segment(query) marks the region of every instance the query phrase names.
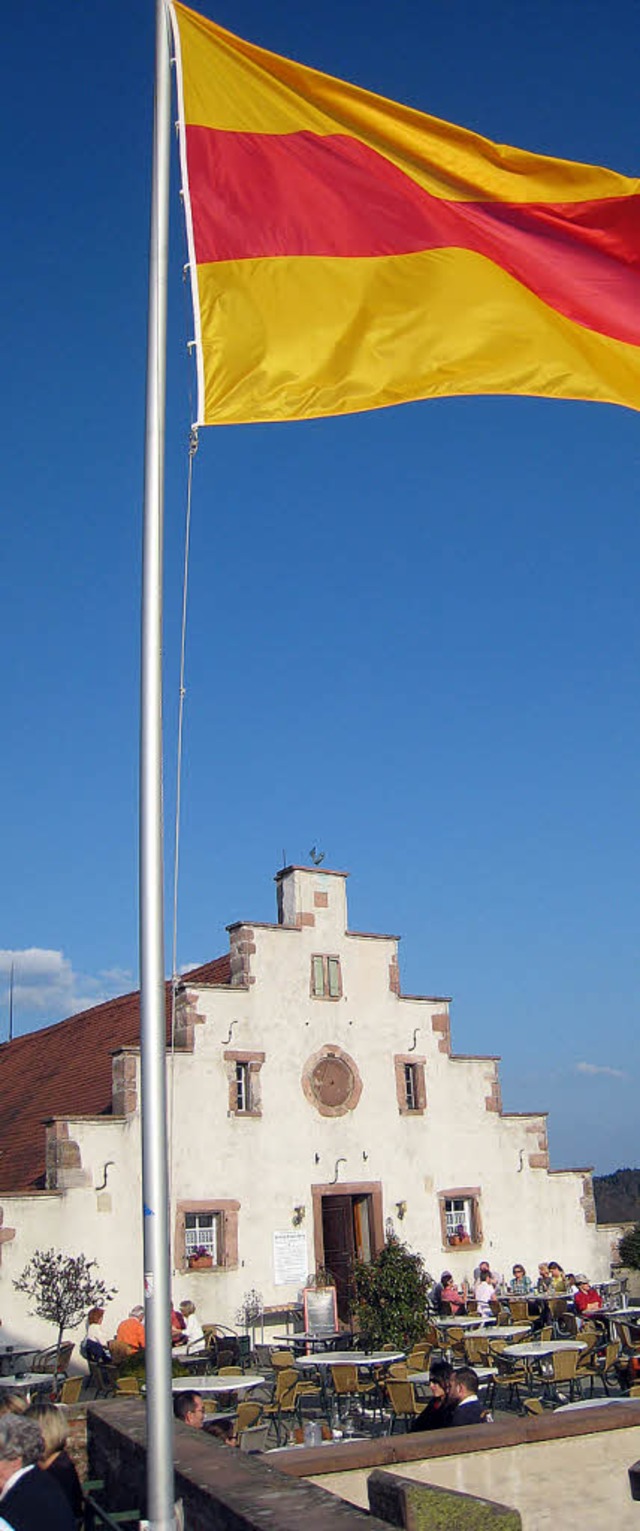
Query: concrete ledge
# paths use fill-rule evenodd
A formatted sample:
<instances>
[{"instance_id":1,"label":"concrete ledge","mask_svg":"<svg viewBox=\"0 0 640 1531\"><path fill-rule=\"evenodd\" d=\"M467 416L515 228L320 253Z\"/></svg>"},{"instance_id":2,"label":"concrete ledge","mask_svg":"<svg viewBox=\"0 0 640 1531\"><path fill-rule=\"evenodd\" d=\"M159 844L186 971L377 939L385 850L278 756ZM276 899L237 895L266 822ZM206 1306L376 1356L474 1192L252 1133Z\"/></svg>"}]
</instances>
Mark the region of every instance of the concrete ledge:
<instances>
[{"instance_id":1,"label":"concrete ledge","mask_svg":"<svg viewBox=\"0 0 640 1531\"><path fill-rule=\"evenodd\" d=\"M496 1502L454 1490L421 1483L382 1471L373 1471L368 1480L369 1505L373 1514L378 1514L387 1523L404 1531L522 1531L522 1521L519 1512Z\"/></svg>"},{"instance_id":2,"label":"concrete ledge","mask_svg":"<svg viewBox=\"0 0 640 1531\"><path fill-rule=\"evenodd\" d=\"M174 1430L174 1457L177 1497L183 1500L188 1531L284 1531L355 1531L385 1531L384 1523L312 1484L294 1481L269 1465L267 1457L250 1456L228 1447L200 1431L176 1422ZM137 1399L113 1400L92 1403L88 1411L88 1450L90 1475L105 1481L104 1501L112 1512L134 1508L146 1515L146 1421L144 1401Z\"/></svg>"}]
</instances>

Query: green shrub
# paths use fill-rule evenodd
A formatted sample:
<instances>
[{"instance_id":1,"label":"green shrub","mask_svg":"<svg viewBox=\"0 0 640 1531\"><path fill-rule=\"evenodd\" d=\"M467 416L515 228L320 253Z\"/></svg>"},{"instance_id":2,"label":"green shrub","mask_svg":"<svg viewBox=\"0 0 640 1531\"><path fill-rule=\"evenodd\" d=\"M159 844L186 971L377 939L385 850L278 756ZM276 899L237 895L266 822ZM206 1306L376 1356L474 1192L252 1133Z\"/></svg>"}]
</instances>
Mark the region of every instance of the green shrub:
<instances>
[{"instance_id":1,"label":"green shrub","mask_svg":"<svg viewBox=\"0 0 640 1531\"><path fill-rule=\"evenodd\" d=\"M356 1262L354 1273L355 1300L354 1316L365 1347L374 1349L386 1344L396 1345L400 1349L407 1349L423 1335L426 1321L426 1300L431 1281L421 1256L412 1252L393 1234L389 1234L385 1246L372 1263Z\"/></svg>"}]
</instances>

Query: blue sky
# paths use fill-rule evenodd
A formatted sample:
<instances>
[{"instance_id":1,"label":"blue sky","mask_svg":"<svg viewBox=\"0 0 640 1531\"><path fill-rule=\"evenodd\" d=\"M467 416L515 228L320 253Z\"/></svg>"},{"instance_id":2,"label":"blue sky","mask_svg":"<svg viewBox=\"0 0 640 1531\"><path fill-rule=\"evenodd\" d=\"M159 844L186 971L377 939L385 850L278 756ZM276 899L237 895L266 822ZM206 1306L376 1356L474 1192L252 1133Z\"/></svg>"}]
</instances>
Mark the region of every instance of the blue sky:
<instances>
[{"instance_id":1,"label":"blue sky","mask_svg":"<svg viewBox=\"0 0 640 1531\"><path fill-rule=\"evenodd\" d=\"M638 694L639 417L614 407L519 399L452 399L331 421L203 431L196 465L189 616L179 963L198 963L226 949L229 920L275 918L274 871L320 845L330 866L348 868L351 927L400 933L404 990L452 995L455 1050L500 1052L507 1109L548 1109L554 1165L594 1163L602 1172L637 1160ZM152 1L57 7L35 0L5 17L3 115L5 152L1 394L4 702L0 911L0 1037L7 1036L7 975L14 960L16 1032L55 1020L137 983L137 858L138 643L153 20ZM206 13L258 43L509 143L639 173L636 112L640 11L628 0L612 11L593 0L383 5L222 0ZM191 334L176 178L172 209L166 563L166 810L172 825L182 554L191 373L184 344Z\"/></svg>"}]
</instances>

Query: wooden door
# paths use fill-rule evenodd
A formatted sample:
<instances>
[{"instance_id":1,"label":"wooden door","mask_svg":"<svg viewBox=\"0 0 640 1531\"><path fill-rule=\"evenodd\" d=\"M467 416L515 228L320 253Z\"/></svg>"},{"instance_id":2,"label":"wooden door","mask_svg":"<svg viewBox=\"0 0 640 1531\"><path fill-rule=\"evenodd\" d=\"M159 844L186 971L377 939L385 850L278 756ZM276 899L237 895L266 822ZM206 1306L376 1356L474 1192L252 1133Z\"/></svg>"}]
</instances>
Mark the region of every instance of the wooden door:
<instances>
[{"instance_id":1,"label":"wooden door","mask_svg":"<svg viewBox=\"0 0 640 1531\"><path fill-rule=\"evenodd\" d=\"M352 1196L330 1195L322 1198L322 1214L325 1268L333 1275L336 1283L338 1314L343 1321L348 1322L350 1318L352 1275L355 1251Z\"/></svg>"}]
</instances>

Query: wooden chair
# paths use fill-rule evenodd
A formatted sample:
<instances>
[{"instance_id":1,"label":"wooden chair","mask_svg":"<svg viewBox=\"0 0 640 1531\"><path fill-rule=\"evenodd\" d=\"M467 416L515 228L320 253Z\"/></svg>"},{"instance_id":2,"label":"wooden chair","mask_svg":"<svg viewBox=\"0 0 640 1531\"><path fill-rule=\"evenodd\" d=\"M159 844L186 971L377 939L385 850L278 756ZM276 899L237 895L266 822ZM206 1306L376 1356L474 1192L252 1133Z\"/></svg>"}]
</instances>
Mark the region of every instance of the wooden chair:
<instances>
[{"instance_id":1,"label":"wooden chair","mask_svg":"<svg viewBox=\"0 0 640 1531\"><path fill-rule=\"evenodd\" d=\"M590 1397L594 1391L594 1382L598 1379L602 1381L605 1394L609 1396L609 1382L616 1373L616 1366L621 1350L620 1341L611 1341L605 1347L604 1354L598 1354L594 1348L579 1354L575 1377L576 1382L580 1383L587 1378L590 1380Z\"/></svg>"},{"instance_id":2,"label":"wooden chair","mask_svg":"<svg viewBox=\"0 0 640 1531\"><path fill-rule=\"evenodd\" d=\"M63 1404L67 1404L71 1405L77 1403L80 1397L84 1380L82 1376L67 1378L63 1381L58 1401Z\"/></svg>"},{"instance_id":3,"label":"wooden chair","mask_svg":"<svg viewBox=\"0 0 640 1531\"><path fill-rule=\"evenodd\" d=\"M558 1386L568 1387L570 1402L574 1399L577 1366L580 1352L574 1351L556 1351L541 1363L541 1374L544 1386L551 1398L558 1399Z\"/></svg>"},{"instance_id":4,"label":"wooden chair","mask_svg":"<svg viewBox=\"0 0 640 1531\"><path fill-rule=\"evenodd\" d=\"M276 1384L272 1401L263 1405L263 1419L274 1426L278 1445L282 1443L286 1419L292 1419L298 1415L298 1404L300 1380L298 1373L293 1367L286 1368L282 1367L278 1371L276 1377Z\"/></svg>"},{"instance_id":5,"label":"wooden chair","mask_svg":"<svg viewBox=\"0 0 640 1531\"><path fill-rule=\"evenodd\" d=\"M230 1376L234 1377L243 1375L241 1366L233 1365L225 1365L218 1368L217 1375L222 1377L225 1376Z\"/></svg>"},{"instance_id":6,"label":"wooden chair","mask_svg":"<svg viewBox=\"0 0 640 1531\"><path fill-rule=\"evenodd\" d=\"M394 1363L387 1368L384 1373L384 1377L394 1380L406 1380L409 1374L408 1361L403 1361ZM414 1370L421 1370L422 1368L416 1366Z\"/></svg>"},{"instance_id":7,"label":"wooden chair","mask_svg":"<svg viewBox=\"0 0 640 1531\"><path fill-rule=\"evenodd\" d=\"M507 1405L512 1404L514 1397L520 1408L522 1404L520 1388L529 1387L529 1376L524 1361L511 1357L506 1357L492 1346L491 1350L490 1365L495 1368L496 1374L493 1379L492 1398L498 1390L504 1389L507 1393Z\"/></svg>"},{"instance_id":8,"label":"wooden chair","mask_svg":"<svg viewBox=\"0 0 640 1531\"><path fill-rule=\"evenodd\" d=\"M426 1344L419 1343L413 1346L406 1359L406 1364L409 1371L423 1371L428 1369L430 1357L433 1347Z\"/></svg>"},{"instance_id":9,"label":"wooden chair","mask_svg":"<svg viewBox=\"0 0 640 1531\"><path fill-rule=\"evenodd\" d=\"M277 1372L281 1369L292 1368L295 1364L295 1357L293 1352L289 1350L280 1350L274 1349L270 1351L270 1367Z\"/></svg>"},{"instance_id":10,"label":"wooden chair","mask_svg":"<svg viewBox=\"0 0 640 1531\"><path fill-rule=\"evenodd\" d=\"M454 1360L459 1361L464 1361L465 1357L465 1351L464 1347L465 1339L465 1330L461 1327L453 1325L447 1327L445 1345L452 1353Z\"/></svg>"},{"instance_id":11,"label":"wooden chair","mask_svg":"<svg viewBox=\"0 0 640 1531\"><path fill-rule=\"evenodd\" d=\"M254 1454L266 1451L266 1443L269 1430L269 1423L246 1428L238 1433L237 1437L239 1449L245 1453Z\"/></svg>"},{"instance_id":12,"label":"wooden chair","mask_svg":"<svg viewBox=\"0 0 640 1531\"><path fill-rule=\"evenodd\" d=\"M439 1339L438 1330L434 1322L429 1321L425 1327L424 1341L425 1345L433 1349L439 1346Z\"/></svg>"},{"instance_id":13,"label":"wooden chair","mask_svg":"<svg viewBox=\"0 0 640 1531\"><path fill-rule=\"evenodd\" d=\"M509 1303L510 1321L520 1324L529 1322L529 1318L528 1303L525 1297L521 1299L514 1299Z\"/></svg>"},{"instance_id":14,"label":"wooden chair","mask_svg":"<svg viewBox=\"0 0 640 1531\"><path fill-rule=\"evenodd\" d=\"M467 1334L465 1340L465 1359L471 1367L491 1365L489 1347L489 1337Z\"/></svg>"},{"instance_id":15,"label":"wooden chair","mask_svg":"<svg viewBox=\"0 0 640 1531\"><path fill-rule=\"evenodd\" d=\"M236 1416L236 1434L239 1435L243 1430L254 1427L259 1423L262 1413L262 1404L249 1400L244 1400L238 1404Z\"/></svg>"},{"instance_id":16,"label":"wooden chair","mask_svg":"<svg viewBox=\"0 0 640 1531\"><path fill-rule=\"evenodd\" d=\"M379 1399L378 1382L372 1378L360 1378L356 1363L347 1365L331 1366L331 1373L333 1389L338 1401L338 1409L340 1414L340 1403L342 1399L357 1398L359 1401L369 1397L375 1406Z\"/></svg>"},{"instance_id":17,"label":"wooden chair","mask_svg":"<svg viewBox=\"0 0 640 1531\"><path fill-rule=\"evenodd\" d=\"M140 1396L141 1392L139 1380L136 1376L126 1376L116 1378L115 1385L116 1394L134 1396Z\"/></svg>"},{"instance_id":18,"label":"wooden chair","mask_svg":"<svg viewBox=\"0 0 640 1531\"><path fill-rule=\"evenodd\" d=\"M413 1385L409 1379L396 1381L389 1379L384 1386L391 1411L391 1422L390 1433L392 1434L397 1420L402 1420L406 1429L411 1421L422 1411L424 1404L416 1399Z\"/></svg>"}]
</instances>

